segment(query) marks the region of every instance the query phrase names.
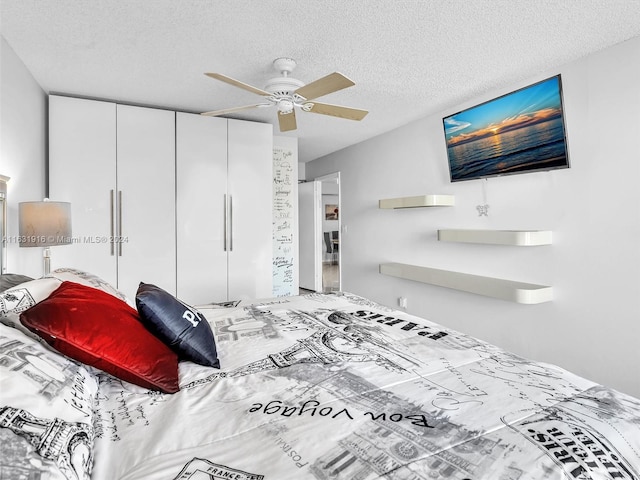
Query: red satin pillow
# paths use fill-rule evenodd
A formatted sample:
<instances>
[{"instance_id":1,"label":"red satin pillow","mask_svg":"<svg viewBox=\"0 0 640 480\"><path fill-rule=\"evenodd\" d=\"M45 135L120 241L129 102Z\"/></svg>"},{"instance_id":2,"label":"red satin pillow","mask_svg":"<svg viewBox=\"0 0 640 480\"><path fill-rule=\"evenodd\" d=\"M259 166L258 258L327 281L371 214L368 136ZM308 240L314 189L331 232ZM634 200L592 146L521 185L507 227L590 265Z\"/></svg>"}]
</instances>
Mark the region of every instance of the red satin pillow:
<instances>
[{"instance_id":1,"label":"red satin pillow","mask_svg":"<svg viewBox=\"0 0 640 480\"><path fill-rule=\"evenodd\" d=\"M22 313L20 319L23 324L64 355L107 372L118 378L146 388L172 393L178 392L178 356L145 328L139 319L137 311L121 300L101 290L71 282L65 281L48 298Z\"/></svg>"}]
</instances>

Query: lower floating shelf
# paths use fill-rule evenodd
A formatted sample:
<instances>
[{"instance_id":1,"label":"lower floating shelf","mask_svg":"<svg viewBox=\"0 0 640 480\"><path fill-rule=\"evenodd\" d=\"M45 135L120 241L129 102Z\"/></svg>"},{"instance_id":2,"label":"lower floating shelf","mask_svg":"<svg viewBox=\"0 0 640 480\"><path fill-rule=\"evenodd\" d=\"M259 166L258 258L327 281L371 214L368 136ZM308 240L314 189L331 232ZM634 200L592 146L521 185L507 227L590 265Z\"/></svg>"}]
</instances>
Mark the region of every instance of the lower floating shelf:
<instances>
[{"instance_id":1,"label":"lower floating shelf","mask_svg":"<svg viewBox=\"0 0 640 480\"><path fill-rule=\"evenodd\" d=\"M386 263L379 266L380 273L391 276L454 289L515 302L523 304L537 304L551 301L553 297L552 287L464 273L398 263Z\"/></svg>"}]
</instances>

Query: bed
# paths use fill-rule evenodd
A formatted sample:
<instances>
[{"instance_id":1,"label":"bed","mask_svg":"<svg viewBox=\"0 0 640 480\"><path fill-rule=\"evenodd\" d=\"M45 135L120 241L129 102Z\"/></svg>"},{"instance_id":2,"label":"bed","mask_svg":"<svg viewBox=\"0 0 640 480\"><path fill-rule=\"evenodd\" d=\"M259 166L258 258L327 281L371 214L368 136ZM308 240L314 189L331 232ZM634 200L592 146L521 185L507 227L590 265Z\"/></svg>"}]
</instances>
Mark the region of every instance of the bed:
<instances>
[{"instance_id":1,"label":"bed","mask_svg":"<svg viewBox=\"0 0 640 480\"><path fill-rule=\"evenodd\" d=\"M108 308L91 304L105 294L116 307L142 312L138 299L127 299L111 286L87 273L64 268L48 277L19 284L0 294L3 321L0 325L0 443L2 447L0 479L153 479L172 480L431 479L479 480L640 479L640 400L595 383L553 365L530 361L464 334L349 293L315 294L236 302L229 305L201 305L191 310L202 316L202 327L213 333L215 367L177 357L177 391L169 393L125 380L126 375L107 373L74 350L63 355L53 345L69 332L47 335L33 325L39 309L46 323L69 313L47 305L64 286L75 292L82 286L83 298L67 295L69 312L87 308L102 312ZM109 324L110 328L88 336L116 336L116 350L129 340L112 317L94 318L84 310L84 325ZM146 348L123 347L139 355L146 355Z\"/></svg>"}]
</instances>

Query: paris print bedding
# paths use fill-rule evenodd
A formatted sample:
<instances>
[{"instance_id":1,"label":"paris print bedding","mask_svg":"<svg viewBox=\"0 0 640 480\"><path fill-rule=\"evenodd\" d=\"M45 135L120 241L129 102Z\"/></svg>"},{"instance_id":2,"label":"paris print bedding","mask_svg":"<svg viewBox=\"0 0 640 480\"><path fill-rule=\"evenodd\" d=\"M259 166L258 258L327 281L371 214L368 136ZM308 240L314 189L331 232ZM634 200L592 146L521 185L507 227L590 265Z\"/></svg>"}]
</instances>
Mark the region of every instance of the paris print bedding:
<instances>
[{"instance_id":1,"label":"paris print bedding","mask_svg":"<svg viewBox=\"0 0 640 480\"><path fill-rule=\"evenodd\" d=\"M469 336L351 294L318 294L245 302L231 308L198 307L214 333L220 369L183 361L179 365L179 392L170 394L137 386L60 355L16 325L0 325L0 344L2 403L0 408L1 478L90 478L96 480L202 480L206 479L297 480L449 479L470 480L640 479L640 401L550 365L527 360Z\"/></svg>"}]
</instances>

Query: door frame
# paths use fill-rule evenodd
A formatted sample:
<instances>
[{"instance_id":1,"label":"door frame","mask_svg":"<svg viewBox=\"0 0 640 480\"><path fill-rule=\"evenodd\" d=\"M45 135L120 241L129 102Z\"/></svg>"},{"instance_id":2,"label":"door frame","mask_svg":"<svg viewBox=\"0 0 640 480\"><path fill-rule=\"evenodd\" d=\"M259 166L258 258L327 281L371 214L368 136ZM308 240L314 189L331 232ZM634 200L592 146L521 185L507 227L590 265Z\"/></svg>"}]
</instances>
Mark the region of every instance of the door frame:
<instances>
[{"instance_id":1,"label":"door frame","mask_svg":"<svg viewBox=\"0 0 640 480\"><path fill-rule=\"evenodd\" d=\"M337 229L340 241L340 247L338 250L337 260L338 264L338 290L342 291L342 250L343 252L342 243L342 218L341 195L341 186L340 171L335 172L320 176L315 178L314 181L320 182L321 186L324 181L334 181L337 183L338 209L339 214L338 217L338 224ZM325 214L323 207L322 196L324 189L320 188L320 210L319 214L321 219L323 219ZM322 257L324 249L321 249L319 253L320 257L320 262L322 265ZM321 229L320 235L316 235L320 238L322 238L322 227Z\"/></svg>"},{"instance_id":2,"label":"door frame","mask_svg":"<svg viewBox=\"0 0 640 480\"><path fill-rule=\"evenodd\" d=\"M7 211L6 195L7 191L7 182L10 178L0 174L0 273L3 274L7 272L7 250L6 233Z\"/></svg>"}]
</instances>

